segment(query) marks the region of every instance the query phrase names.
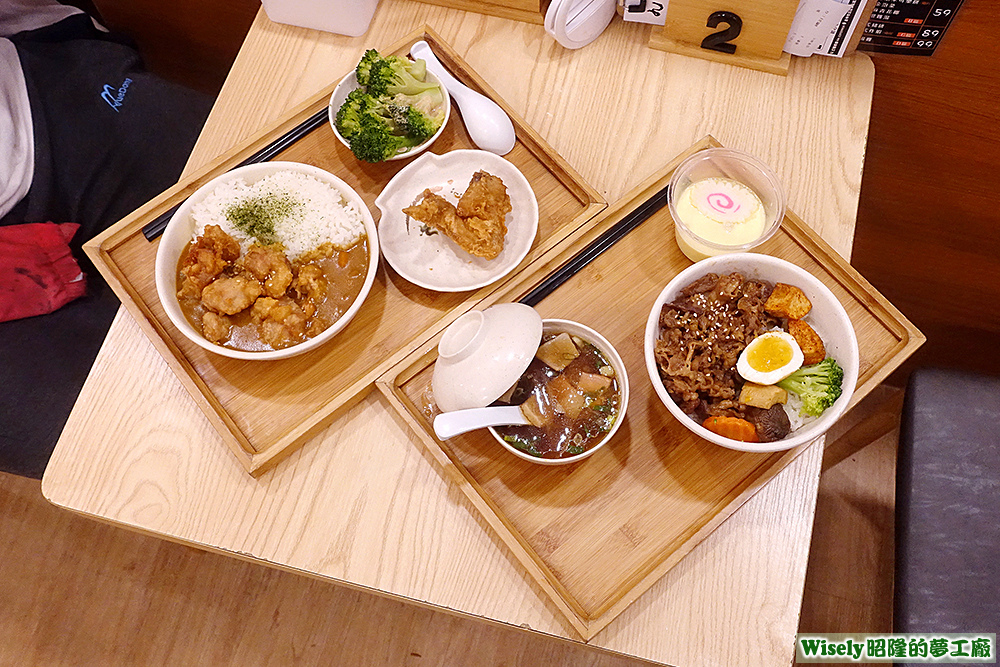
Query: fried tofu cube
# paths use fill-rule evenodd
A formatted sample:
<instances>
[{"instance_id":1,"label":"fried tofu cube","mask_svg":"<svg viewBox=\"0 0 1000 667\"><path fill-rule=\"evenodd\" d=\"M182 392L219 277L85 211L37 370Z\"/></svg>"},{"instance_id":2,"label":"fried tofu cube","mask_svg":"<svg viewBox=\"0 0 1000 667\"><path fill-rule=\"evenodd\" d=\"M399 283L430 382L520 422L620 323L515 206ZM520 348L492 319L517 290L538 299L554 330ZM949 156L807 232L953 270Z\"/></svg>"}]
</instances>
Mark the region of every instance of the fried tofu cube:
<instances>
[{"instance_id":1,"label":"fried tofu cube","mask_svg":"<svg viewBox=\"0 0 1000 667\"><path fill-rule=\"evenodd\" d=\"M811 303L803 291L798 287L777 282L764 307L766 312L777 317L801 320L811 309Z\"/></svg>"},{"instance_id":2,"label":"fried tofu cube","mask_svg":"<svg viewBox=\"0 0 1000 667\"><path fill-rule=\"evenodd\" d=\"M743 386L739 398L741 404L748 405L766 410L777 404L783 404L787 402L787 394L786 390L776 385L763 385L751 382L746 382Z\"/></svg>"},{"instance_id":3,"label":"fried tofu cube","mask_svg":"<svg viewBox=\"0 0 1000 667\"><path fill-rule=\"evenodd\" d=\"M803 354L803 365L812 365L823 361L826 357L826 352L824 344L821 338L815 330L806 322L796 319L788 319L788 331L797 342Z\"/></svg>"}]
</instances>

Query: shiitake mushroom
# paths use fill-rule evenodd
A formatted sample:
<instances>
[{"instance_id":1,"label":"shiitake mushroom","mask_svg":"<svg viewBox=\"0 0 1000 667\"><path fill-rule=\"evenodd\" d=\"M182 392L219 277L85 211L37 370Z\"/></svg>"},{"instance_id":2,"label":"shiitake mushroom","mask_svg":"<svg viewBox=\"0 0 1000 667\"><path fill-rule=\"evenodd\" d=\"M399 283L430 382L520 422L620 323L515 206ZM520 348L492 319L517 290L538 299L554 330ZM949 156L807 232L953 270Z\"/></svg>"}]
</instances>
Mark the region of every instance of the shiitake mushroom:
<instances>
[{"instance_id":1,"label":"shiitake mushroom","mask_svg":"<svg viewBox=\"0 0 1000 667\"><path fill-rule=\"evenodd\" d=\"M758 438L760 442L773 442L782 439L791 432L791 424L782 404L776 403L768 409L762 409L748 406L745 413L747 418L756 428Z\"/></svg>"}]
</instances>

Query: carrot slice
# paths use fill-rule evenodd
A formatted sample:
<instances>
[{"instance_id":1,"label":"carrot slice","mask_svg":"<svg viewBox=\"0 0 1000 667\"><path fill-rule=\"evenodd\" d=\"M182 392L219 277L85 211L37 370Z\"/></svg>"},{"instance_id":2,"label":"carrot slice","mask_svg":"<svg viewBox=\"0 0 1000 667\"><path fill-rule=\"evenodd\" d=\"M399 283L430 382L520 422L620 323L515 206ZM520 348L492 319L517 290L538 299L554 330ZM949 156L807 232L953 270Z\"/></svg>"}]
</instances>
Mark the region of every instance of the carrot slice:
<instances>
[{"instance_id":1,"label":"carrot slice","mask_svg":"<svg viewBox=\"0 0 1000 667\"><path fill-rule=\"evenodd\" d=\"M756 428L751 422L737 417L718 416L710 416L703 422L702 426L716 434L734 440L744 442L759 442L758 438Z\"/></svg>"}]
</instances>

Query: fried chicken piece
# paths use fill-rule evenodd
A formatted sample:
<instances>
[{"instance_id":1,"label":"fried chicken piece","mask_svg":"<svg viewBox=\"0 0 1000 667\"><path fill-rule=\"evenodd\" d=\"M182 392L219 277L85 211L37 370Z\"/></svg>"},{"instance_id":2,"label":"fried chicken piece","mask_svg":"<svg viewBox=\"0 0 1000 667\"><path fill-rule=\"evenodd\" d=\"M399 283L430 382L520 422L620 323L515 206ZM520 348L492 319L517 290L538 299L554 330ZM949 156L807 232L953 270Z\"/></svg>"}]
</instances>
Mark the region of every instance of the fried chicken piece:
<instances>
[{"instance_id":1,"label":"fried chicken piece","mask_svg":"<svg viewBox=\"0 0 1000 667\"><path fill-rule=\"evenodd\" d=\"M466 190L458 201L457 208L458 215L463 218L470 218L475 217L494 221L499 224L503 225L506 214L512 211L511 201L502 179L481 170L474 174Z\"/></svg>"},{"instance_id":2,"label":"fried chicken piece","mask_svg":"<svg viewBox=\"0 0 1000 667\"><path fill-rule=\"evenodd\" d=\"M264 292L268 297L277 298L283 296L293 280L293 271L282 247L278 243L265 246L255 244L248 249L243 259L243 267L258 280L263 282Z\"/></svg>"},{"instance_id":3,"label":"fried chicken piece","mask_svg":"<svg viewBox=\"0 0 1000 667\"><path fill-rule=\"evenodd\" d=\"M267 319L267 314L271 312L271 309L278 305L278 300L267 296L263 296L253 302L253 306L250 310L250 318L254 324L259 324Z\"/></svg>"},{"instance_id":4,"label":"fried chicken piece","mask_svg":"<svg viewBox=\"0 0 1000 667\"><path fill-rule=\"evenodd\" d=\"M206 311L203 316L202 321L202 332L206 339L213 343L220 344L224 343L229 337L231 326L231 322L227 316L217 314L211 311Z\"/></svg>"},{"instance_id":5,"label":"fried chicken piece","mask_svg":"<svg viewBox=\"0 0 1000 667\"><path fill-rule=\"evenodd\" d=\"M292 284L292 288L298 296L296 300L308 317L312 317L325 297L328 287L328 280L324 274L322 268L317 264L309 263L298 266L295 279Z\"/></svg>"},{"instance_id":6,"label":"fried chicken piece","mask_svg":"<svg viewBox=\"0 0 1000 667\"><path fill-rule=\"evenodd\" d=\"M456 207L442 197L426 189L420 203L403 209L404 213L415 219L443 232L469 254L490 260L496 258L502 250L506 229L504 222L486 218L475 217L463 218L459 216Z\"/></svg>"},{"instance_id":7,"label":"fried chicken piece","mask_svg":"<svg viewBox=\"0 0 1000 667\"><path fill-rule=\"evenodd\" d=\"M290 299L286 298L279 300L267 297L261 297L254 304L251 310L251 319L258 324L261 340L275 349L281 349L295 344L303 340L306 334L308 318L300 306Z\"/></svg>"},{"instance_id":8,"label":"fried chicken piece","mask_svg":"<svg viewBox=\"0 0 1000 667\"><path fill-rule=\"evenodd\" d=\"M315 301L319 301L325 296L328 286L328 281L323 272L322 268L316 264L306 264L299 267L293 286L296 292L303 297Z\"/></svg>"},{"instance_id":9,"label":"fried chicken piece","mask_svg":"<svg viewBox=\"0 0 1000 667\"><path fill-rule=\"evenodd\" d=\"M178 296L183 299L197 299L201 297L202 290L238 258L241 250L238 242L218 225L207 225L202 236L197 237L188 254L180 271L183 277Z\"/></svg>"},{"instance_id":10,"label":"fried chicken piece","mask_svg":"<svg viewBox=\"0 0 1000 667\"><path fill-rule=\"evenodd\" d=\"M260 283L251 277L242 274L234 277L224 276L214 281L204 288L202 295L202 302L205 307L217 313L233 315L251 306L262 293L263 289Z\"/></svg>"}]
</instances>

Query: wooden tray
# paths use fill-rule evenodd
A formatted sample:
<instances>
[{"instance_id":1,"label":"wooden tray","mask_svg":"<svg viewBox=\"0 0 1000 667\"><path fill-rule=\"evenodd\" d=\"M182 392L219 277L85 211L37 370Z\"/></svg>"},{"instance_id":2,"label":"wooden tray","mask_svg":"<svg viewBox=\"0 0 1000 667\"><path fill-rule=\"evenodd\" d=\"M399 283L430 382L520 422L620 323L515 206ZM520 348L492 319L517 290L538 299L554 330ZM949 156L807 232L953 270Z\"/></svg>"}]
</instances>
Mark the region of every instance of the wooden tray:
<instances>
[{"instance_id":1,"label":"wooden tray","mask_svg":"<svg viewBox=\"0 0 1000 667\"><path fill-rule=\"evenodd\" d=\"M412 428L427 451L457 484L584 639L593 637L753 494L810 445L786 452L759 454L732 451L699 439L674 419L655 394L644 366L643 335L649 309L664 285L689 263L674 242L673 223L665 203L665 187L675 166L691 152L719 144L709 137L669 164L667 168L522 272L519 278L475 307L520 300L533 304L542 316L576 320L601 332L619 350L629 372L631 395L625 422L610 445L577 465L561 467L539 466L507 454L485 431L474 432L441 443L433 436L430 379L438 337L428 341L378 381L379 388ZM860 377L853 401L859 401L923 342L923 336L844 260L796 216L789 212L779 232L760 251L784 258L809 270L833 290L848 311L860 342ZM583 248L611 246L538 302L538 285L552 281ZM630 230L640 212L655 211Z\"/></svg>"},{"instance_id":2,"label":"wooden tray","mask_svg":"<svg viewBox=\"0 0 1000 667\"><path fill-rule=\"evenodd\" d=\"M223 156L193 176L178 184L86 244L87 253L250 474L257 475L329 424L335 416L365 395L378 377L418 344L438 331L504 282L469 292L452 294L434 293L412 285L382 265L366 303L346 329L321 348L286 360L266 362L245 362L212 354L191 343L167 320L156 294L153 269L157 242L146 241L141 228L173 208L208 180L246 161L310 119L321 119L340 74L323 90L253 140ZM505 158L519 168L531 184L539 204L538 236L522 267L535 260L607 206L603 199L497 96L450 47L427 27L381 51L404 54L417 39L425 39L448 69L464 83L497 101L514 120L517 144ZM380 214L373 202L383 187L408 161L372 165L360 162L338 142L328 122L318 122L316 128L271 154L270 158L310 163L338 175L360 193L378 221ZM466 133L459 113L453 113L446 129L430 150L436 153L475 147Z\"/></svg>"}]
</instances>

